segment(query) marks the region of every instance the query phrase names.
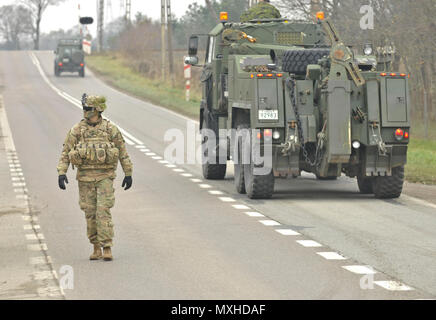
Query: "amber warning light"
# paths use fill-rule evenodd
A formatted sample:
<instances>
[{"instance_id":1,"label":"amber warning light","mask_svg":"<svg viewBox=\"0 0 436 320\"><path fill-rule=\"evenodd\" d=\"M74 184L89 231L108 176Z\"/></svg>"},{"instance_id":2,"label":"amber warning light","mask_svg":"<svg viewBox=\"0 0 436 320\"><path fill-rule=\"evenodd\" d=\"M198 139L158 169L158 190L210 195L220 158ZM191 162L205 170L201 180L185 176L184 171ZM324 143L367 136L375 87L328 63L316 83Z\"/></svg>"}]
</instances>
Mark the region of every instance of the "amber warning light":
<instances>
[{"instance_id":1,"label":"amber warning light","mask_svg":"<svg viewBox=\"0 0 436 320\"><path fill-rule=\"evenodd\" d=\"M323 20L325 19L325 15L324 12L320 11L316 13L316 18L319 20Z\"/></svg>"},{"instance_id":2,"label":"amber warning light","mask_svg":"<svg viewBox=\"0 0 436 320\"><path fill-rule=\"evenodd\" d=\"M223 22L227 22L228 20L228 12L220 12L220 21Z\"/></svg>"}]
</instances>

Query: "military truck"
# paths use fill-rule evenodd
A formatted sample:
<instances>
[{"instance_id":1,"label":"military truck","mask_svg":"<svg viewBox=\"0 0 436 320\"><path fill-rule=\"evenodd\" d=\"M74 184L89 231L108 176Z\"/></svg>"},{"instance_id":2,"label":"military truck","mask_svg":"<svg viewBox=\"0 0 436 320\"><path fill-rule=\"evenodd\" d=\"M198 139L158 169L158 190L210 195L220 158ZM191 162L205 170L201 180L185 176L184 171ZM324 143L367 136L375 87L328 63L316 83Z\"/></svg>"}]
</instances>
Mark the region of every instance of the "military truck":
<instances>
[{"instance_id":1,"label":"military truck","mask_svg":"<svg viewBox=\"0 0 436 320\"><path fill-rule=\"evenodd\" d=\"M206 35L192 35L189 40L189 54L185 63L203 67L201 79L203 88L203 96L200 107L200 125L204 147L209 143L210 136L203 133L207 129L216 133L215 149L203 148L203 174L206 179L224 179L226 172L226 160L234 160L235 189L240 193L247 193L249 198L269 198L273 195L275 178L291 176L298 177L302 171L313 173L319 180L332 180L344 174L350 177L356 177L359 190L364 194L374 194L376 198L395 198L400 196L402 190L409 138L411 105L409 97L408 75L381 68L388 63L379 63L370 46L366 45L360 49L361 55L356 54L344 43L330 20L319 14L315 22L290 21L286 19L270 19L252 20L246 23L231 23L224 20ZM250 151L246 162L241 161L241 151L248 142L241 139L241 132L249 130L250 134L248 140L252 145L260 145L261 151L260 156ZM197 54L200 37L205 37L207 41L205 62L201 66ZM259 174L255 170L266 163L261 156L266 154L266 145L271 145L268 151L272 158L270 168Z\"/></svg>"},{"instance_id":2,"label":"military truck","mask_svg":"<svg viewBox=\"0 0 436 320\"><path fill-rule=\"evenodd\" d=\"M81 39L61 39L58 43L56 50L54 51L55 55L54 68L54 73L56 77L60 76L62 72L78 72L80 77L85 77L85 65L83 48Z\"/></svg>"}]
</instances>

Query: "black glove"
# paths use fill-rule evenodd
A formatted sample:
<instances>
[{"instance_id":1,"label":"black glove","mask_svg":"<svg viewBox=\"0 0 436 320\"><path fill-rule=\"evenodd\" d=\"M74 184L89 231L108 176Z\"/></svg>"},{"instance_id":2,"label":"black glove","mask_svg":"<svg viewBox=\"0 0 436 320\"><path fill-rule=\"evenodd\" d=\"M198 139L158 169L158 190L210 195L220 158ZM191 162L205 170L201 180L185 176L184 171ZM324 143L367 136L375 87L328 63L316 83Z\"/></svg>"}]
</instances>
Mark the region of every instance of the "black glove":
<instances>
[{"instance_id":1,"label":"black glove","mask_svg":"<svg viewBox=\"0 0 436 320\"><path fill-rule=\"evenodd\" d=\"M122 183L122 187L125 187L124 190L128 190L132 185L132 177L130 176L126 176L123 181Z\"/></svg>"},{"instance_id":2,"label":"black glove","mask_svg":"<svg viewBox=\"0 0 436 320\"><path fill-rule=\"evenodd\" d=\"M58 179L59 188L63 190L67 189L66 188L65 183L69 184L68 183L68 180L66 175L60 175Z\"/></svg>"}]
</instances>

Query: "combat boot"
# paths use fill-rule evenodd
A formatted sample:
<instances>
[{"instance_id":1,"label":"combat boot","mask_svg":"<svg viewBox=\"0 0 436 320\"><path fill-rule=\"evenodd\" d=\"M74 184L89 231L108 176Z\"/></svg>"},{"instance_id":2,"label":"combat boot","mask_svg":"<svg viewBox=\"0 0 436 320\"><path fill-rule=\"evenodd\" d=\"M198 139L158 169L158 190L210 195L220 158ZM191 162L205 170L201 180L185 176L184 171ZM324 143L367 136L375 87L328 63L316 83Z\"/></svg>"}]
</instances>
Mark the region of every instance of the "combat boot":
<instances>
[{"instance_id":1,"label":"combat boot","mask_svg":"<svg viewBox=\"0 0 436 320\"><path fill-rule=\"evenodd\" d=\"M94 244L94 252L91 254L90 259L91 260L99 260L103 258L102 252L101 248L99 244Z\"/></svg>"},{"instance_id":2,"label":"combat boot","mask_svg":"<svg viewBox=\"0 0 436 320\"><path fill-rule=\"evenodd\" d=\"M111 247L104 247L103 250L103 258L105 261L109 261L113 260L112 252L111 251Z\"/></svg>"}]
</instances>

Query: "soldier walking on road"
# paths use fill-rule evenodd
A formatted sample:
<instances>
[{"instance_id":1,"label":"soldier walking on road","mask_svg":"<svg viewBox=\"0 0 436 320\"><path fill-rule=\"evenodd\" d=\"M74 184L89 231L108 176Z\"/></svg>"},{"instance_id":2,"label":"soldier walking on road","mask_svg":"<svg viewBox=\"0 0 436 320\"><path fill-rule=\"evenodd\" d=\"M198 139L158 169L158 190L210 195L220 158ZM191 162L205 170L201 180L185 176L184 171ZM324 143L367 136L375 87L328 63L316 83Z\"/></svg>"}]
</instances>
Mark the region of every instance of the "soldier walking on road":
<instances>
[{"instance_id":1,"label":"soldier walking on road","mask_svg":"<svg viewBox=\"0 0 436 320\"><path fill-rule=\"evenodd\" d=\"M119 160L125 174L122 186L126 190L132 186L132 164L126 149L124 140L118 128L107 120L102 118L101 114L106 108L106 98L99 96L88 96L84 94L82 98L82 104L84 112L84 118L70 130L64 143L62 153L57 168L59 176L58 182L61 189L65 191L68 180L66 174L70 163L78 168L76 179L79 184L80 207L85 213L87 224L87 234L90 241L94 245L94 250L89 260L96 260L103 259L109 261L113 259L111 250L114 233L110 210L114 205L115 200L113 182L116 176L116 170Z\"/></svg>"},{"instance_id":2,"label":"soldier walking on road","mask_svg":"<svg viewBox=\"0 0 436 320\"><path fill-rule=\"evenodd\" d=\"M260 2L254 6L249 9L241 15L240 20L242 22L247 22L254 19L272 19L281 18L281 16L280 12L277 8L270 4L270 0L260 0Z\"/></svg>"}]
</instances>

